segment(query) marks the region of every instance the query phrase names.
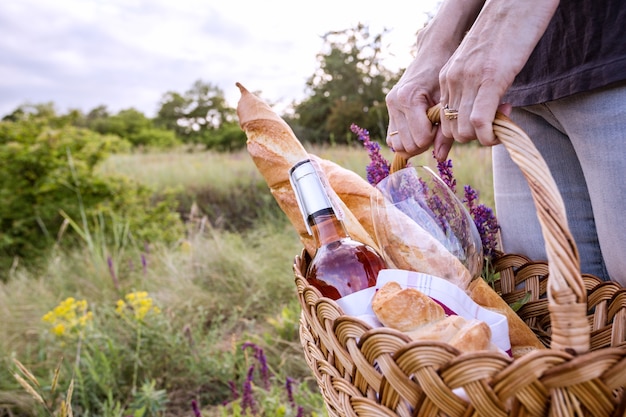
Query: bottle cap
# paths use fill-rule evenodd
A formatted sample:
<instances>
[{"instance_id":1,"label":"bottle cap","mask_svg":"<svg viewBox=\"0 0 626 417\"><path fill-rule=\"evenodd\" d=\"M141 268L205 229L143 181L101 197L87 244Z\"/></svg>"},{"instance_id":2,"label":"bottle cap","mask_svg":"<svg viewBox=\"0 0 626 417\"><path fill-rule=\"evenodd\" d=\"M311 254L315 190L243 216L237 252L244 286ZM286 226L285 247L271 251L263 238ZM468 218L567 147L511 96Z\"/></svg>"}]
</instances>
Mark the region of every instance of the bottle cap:
<instances>
[{"instance_id":1,"label":"bottle cap","mask_svg":"<svg viewBox=\"0 0 626 417\"><path fill-rule=\"evenodd\" d=\"M321 210L331 208L335 213L339 219L343 219L343 213L337 210L337 204L333 204L336 196L332 189L325 180L322 172L315 162L310 159L306 159L299 162L292 167L289 171L289 178L296 197L299 208L303 216L305 225L309 234L312 234L308 221L309 216Z\"/></svg>"}]
</instances>

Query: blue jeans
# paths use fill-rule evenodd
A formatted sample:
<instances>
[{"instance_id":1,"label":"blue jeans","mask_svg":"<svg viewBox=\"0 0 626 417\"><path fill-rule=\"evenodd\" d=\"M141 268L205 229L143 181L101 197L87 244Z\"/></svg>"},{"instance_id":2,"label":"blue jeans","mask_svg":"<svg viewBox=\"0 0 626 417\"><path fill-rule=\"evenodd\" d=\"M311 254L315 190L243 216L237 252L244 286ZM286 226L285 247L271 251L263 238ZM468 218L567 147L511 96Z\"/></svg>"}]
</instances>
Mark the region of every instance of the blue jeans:
<instances>
[{"instance_id":1,"label":"blue jeans","mask_svg":"<svg viewBox=\"0 0 626 417\"><path fill-rule=\"evenodd\" d=\"M605 280L611 279L626 286L626 220L623 216L626 212L626 81L615 85L542 104L513 109L511 117L531 138L547 163L564 200L569 226L579 251L582 272L593 274ZM502 248L505 252L523 254L534 260L546 260L544 242L527 182L502 145L497 145L493 150L494 185L497 217L501 226Z\"/></svg>"}]
</instances>

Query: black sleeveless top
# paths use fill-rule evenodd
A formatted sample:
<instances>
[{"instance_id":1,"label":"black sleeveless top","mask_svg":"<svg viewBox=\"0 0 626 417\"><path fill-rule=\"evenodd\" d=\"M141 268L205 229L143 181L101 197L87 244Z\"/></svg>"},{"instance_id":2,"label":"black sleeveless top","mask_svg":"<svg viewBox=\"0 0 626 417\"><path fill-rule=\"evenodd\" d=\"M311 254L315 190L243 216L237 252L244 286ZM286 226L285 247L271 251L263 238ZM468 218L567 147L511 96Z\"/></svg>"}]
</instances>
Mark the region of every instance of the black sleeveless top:
<instances>
[{"instance_id":1,"label":"black sleeveless top","mask_svg":"<svg viewBox=\"0 0 626 417\"><path fill-rule=\"evenodd\" d=\"M504 101L519 106L542 103L626 80L626 0L562 0L545 33L530 56L528 61L516 78L504 97Z\"/></svg>"}]
</instances>

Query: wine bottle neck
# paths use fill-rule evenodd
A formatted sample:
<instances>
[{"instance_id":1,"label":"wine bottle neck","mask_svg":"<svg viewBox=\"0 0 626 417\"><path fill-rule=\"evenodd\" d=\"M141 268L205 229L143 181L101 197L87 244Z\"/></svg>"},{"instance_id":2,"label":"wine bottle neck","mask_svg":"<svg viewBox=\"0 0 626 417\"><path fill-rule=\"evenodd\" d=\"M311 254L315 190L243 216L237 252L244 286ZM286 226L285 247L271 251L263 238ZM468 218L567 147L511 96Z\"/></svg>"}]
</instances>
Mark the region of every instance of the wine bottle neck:
<instances>
[{"instance_id":1,"label":"wine bottle neck","mask_svg":"<svg viewBox=\"0 0 626 417\"><path fill-rule=\"evenodd\" d=\"M323 172L317 170L310 160L304 160L292 167L290 171L290 180L309 233L314 236L320 246L340 239L348 236L340 216L338 216L329 193L332 191L324 180Z\"/></svg>"},{"instance_id":2,"label":"wine bottle neck","mask_svg":"<svg viewBox=\"0 0 626 417\"><path fill-rule=\"evenodd\" d=\"M321 246L349 237L349 235L343 223L337 217L331 207L312 214L308 217L308 222L314 237L319 246Z\"/></svg>"}]
</instances>

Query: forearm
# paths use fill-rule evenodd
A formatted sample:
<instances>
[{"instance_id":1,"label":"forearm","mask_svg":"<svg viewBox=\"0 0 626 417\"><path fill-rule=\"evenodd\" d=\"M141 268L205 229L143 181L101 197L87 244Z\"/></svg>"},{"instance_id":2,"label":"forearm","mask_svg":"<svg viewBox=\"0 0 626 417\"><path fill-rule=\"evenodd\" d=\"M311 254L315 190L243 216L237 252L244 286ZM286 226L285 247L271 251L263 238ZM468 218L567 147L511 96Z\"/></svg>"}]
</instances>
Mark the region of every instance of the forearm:
<instances>
[{"instance_id":1,"label":"forearm","mask_svg":"<svg viewBox=\"0 0 626 417\"><path fill-rule=\"evenodd\" d=\"M464 56L463 60L467 60L471 55L481 57L483 70L492 71L503 79L512 82L515 76L522 69L548 25L559 3L559 0L488 0L471 28L467 33L461 45L456 54ZM480 63L479 59L473 62Z\"/></svg>"},{"instance_id":2,"label":"forearm","mask_svg":"<svg viewBox=\"0 0 626 417\"><path fill-rule=\"evenodd\" d=\"M486 0L444 0L436 14L424 29L420 30L417 36L417 53L415 58L405 71L397 87L407 86L410 91L415 90L414 85L420 85L429 98L429 106L437 102L439 98L439 72L455 51L474 22ZM405 95L405 104L410 105L414 103L414 98ZM409 94L406 90L403 94ZM412 91L411 95L417 92Z\"/></svg>"},{"instance_id":3,"label":"forearm","mask_svg":"<svg viewBox=\"0 0 626 417\"><path fill-rule=\"evenodd\" d=\"M486 0L445 0L436 14L423 30L418 33L417 40L418 51L422 48L426 48L431 49L436 48L443 51L448 51L449 55L458 47L465 34L473 24Z\"/></svg>"}]
</instances>

